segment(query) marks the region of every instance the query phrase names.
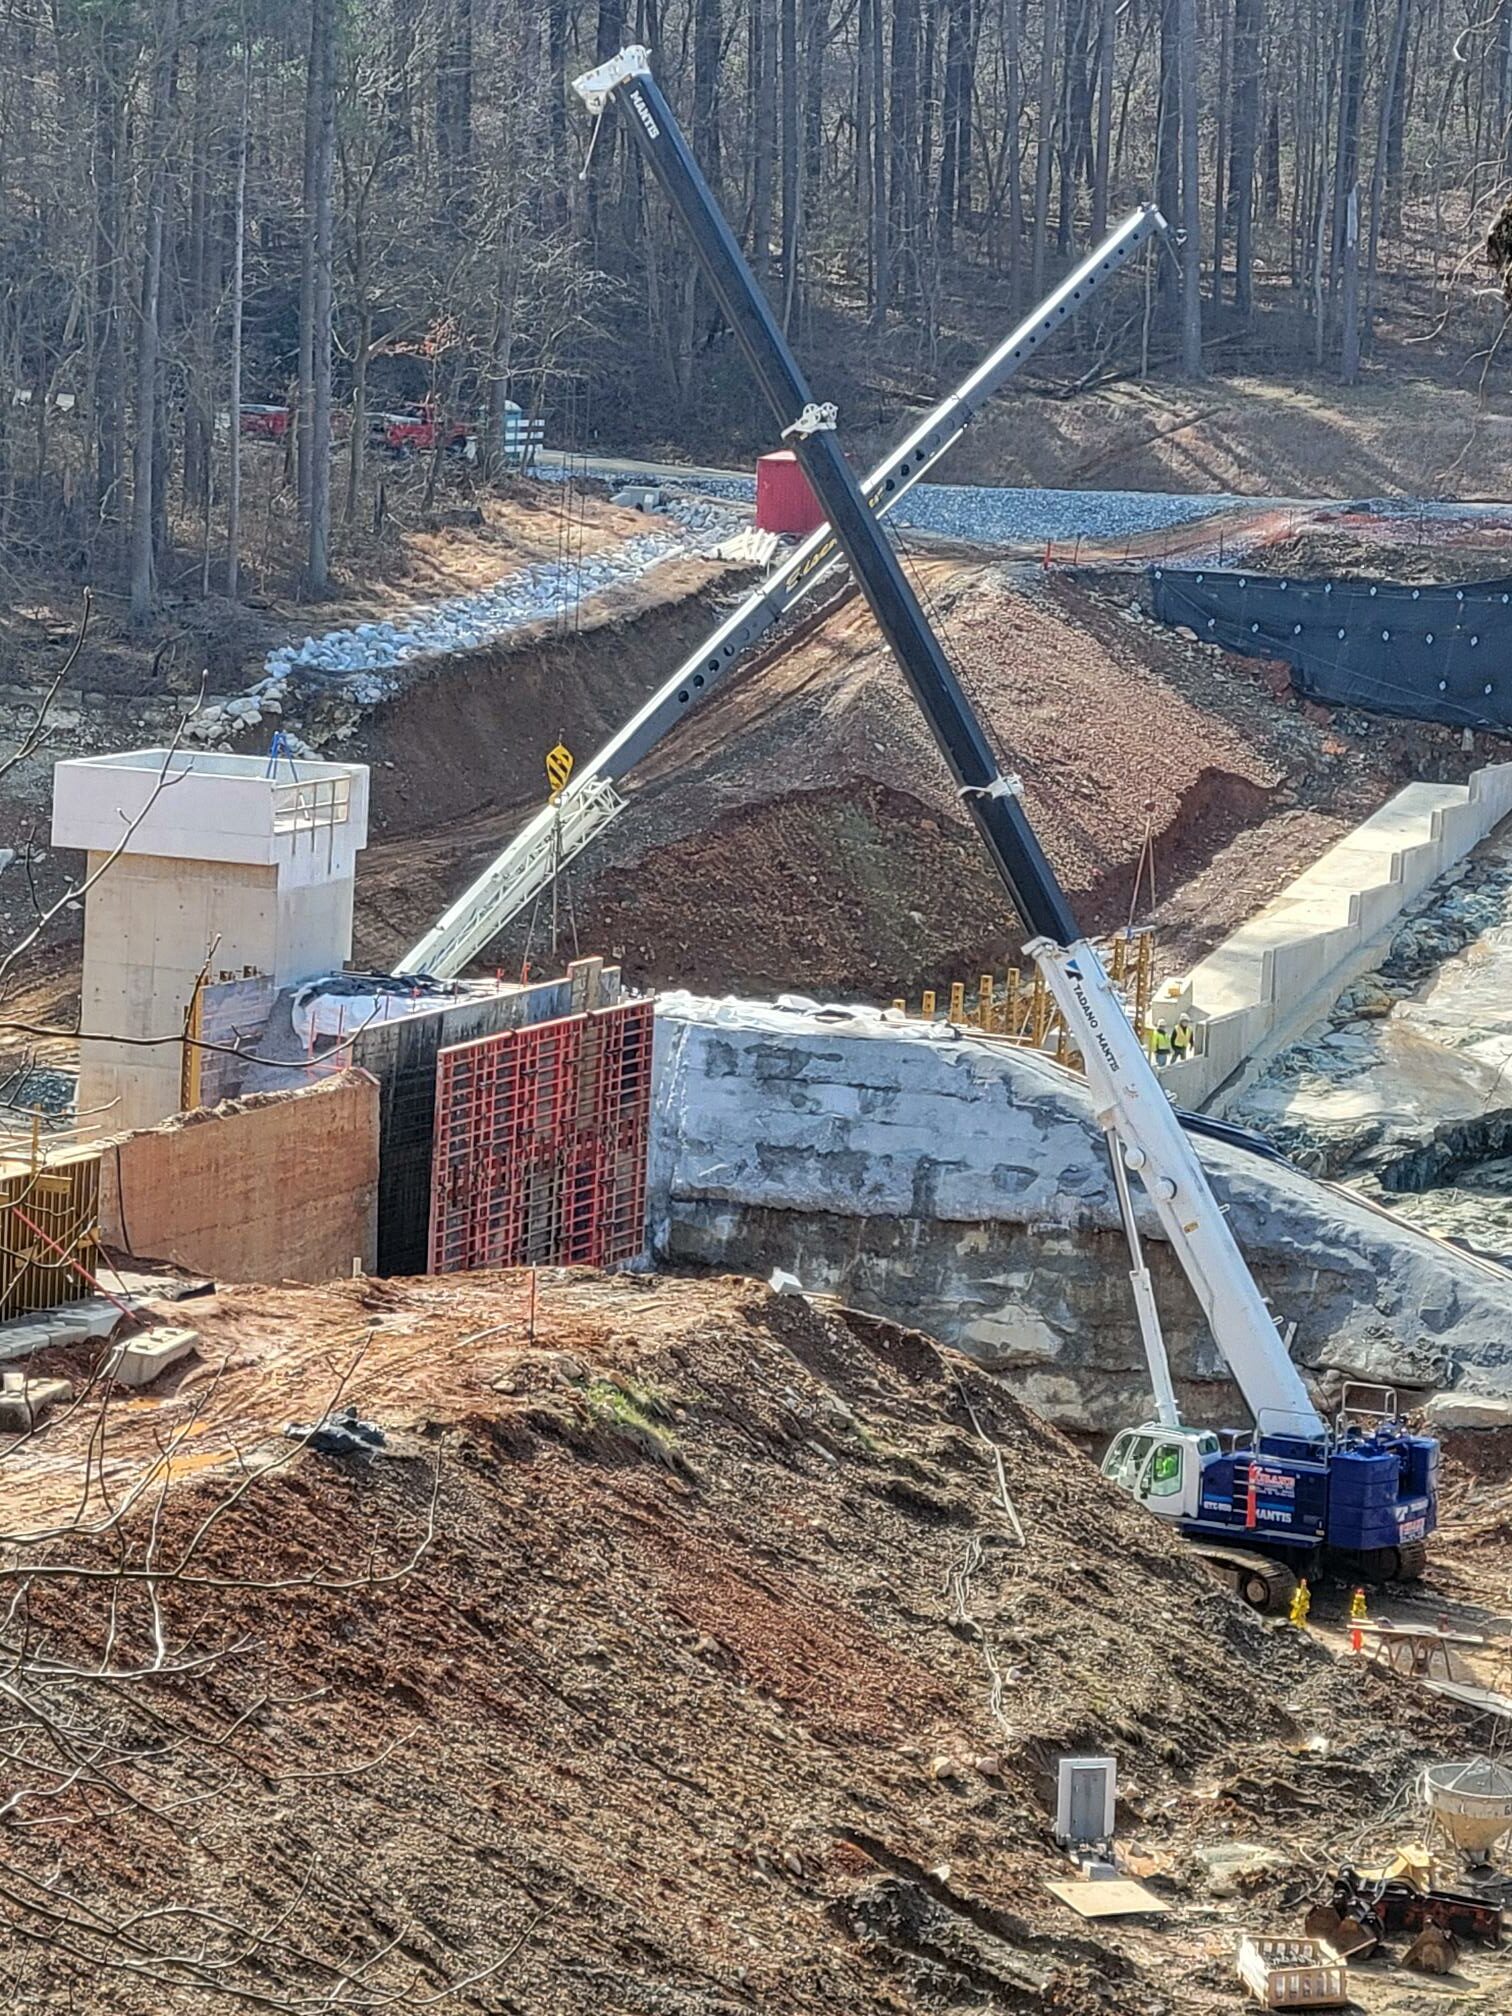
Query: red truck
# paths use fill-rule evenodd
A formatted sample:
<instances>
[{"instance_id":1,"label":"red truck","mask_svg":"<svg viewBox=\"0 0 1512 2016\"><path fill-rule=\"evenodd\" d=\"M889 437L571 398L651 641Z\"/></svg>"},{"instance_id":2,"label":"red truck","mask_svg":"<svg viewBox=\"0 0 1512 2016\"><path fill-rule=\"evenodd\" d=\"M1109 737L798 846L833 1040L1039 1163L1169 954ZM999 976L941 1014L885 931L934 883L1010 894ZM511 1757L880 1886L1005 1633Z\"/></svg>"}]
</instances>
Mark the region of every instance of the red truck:
<instances>
[{"instance_id":1,"label":"red truck","mask_svg":"<svg viewBox=\"0 0 1512 2016\"><path fill-rule=\"evenodd\" d=\"M440 421L434 402L425 401L391 411L373 413L370 417L370 432L373 440L395 456L414 455L434 451L443 425L446 453L461 454L467 451L470 429L461 421Z\"/></svg>"},{"instance_id":2,"label":"red truck","mask_svg":"<svg viewBox=\"0 0 1512 2016\"><path fill-rule=\"evenodd\" d=\"M287 436L290 423L290 414L287 405L279 404L243 402L240 408L240 433L244 438L280 442Z\"/></svg>"}]
</instances>

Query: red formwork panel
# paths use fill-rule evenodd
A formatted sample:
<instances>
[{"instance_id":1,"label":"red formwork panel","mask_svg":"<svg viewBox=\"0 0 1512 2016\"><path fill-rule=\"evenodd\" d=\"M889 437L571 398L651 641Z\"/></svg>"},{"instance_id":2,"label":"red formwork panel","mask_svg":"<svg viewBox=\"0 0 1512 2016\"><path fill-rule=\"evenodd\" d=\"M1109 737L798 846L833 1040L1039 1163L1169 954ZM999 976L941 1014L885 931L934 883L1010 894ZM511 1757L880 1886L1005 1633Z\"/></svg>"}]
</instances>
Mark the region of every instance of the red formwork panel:
<instances>
[{"instance_id":1,"label":"red formwork panel","mask_svg":"<svg viewBox=\"0 0 1512 2016\"><path fill-rule=\"evenodd\" d=\"M442 1050L438 1058L430 1233L430 1270L438 1273L499 1266L579 1264L605 1266L636 1257L643 1248L654 1007L648 999L506 1032Z\"/></svg>"}]
</instances>

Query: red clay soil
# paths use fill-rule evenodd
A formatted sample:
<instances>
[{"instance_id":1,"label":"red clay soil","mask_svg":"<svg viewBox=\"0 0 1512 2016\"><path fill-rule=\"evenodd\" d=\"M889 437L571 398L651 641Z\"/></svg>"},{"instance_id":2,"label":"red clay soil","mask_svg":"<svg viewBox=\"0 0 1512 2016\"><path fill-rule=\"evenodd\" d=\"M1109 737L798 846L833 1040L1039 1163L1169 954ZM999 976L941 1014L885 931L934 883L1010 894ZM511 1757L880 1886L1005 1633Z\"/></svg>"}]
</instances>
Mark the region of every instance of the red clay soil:
<instances>
[{"instance_id":1,"label":"red clay soil","mask_svg":"<svg viewBox=\"0 0 1512 2016\"><path fill-rule=\"evenodd\" d=\"M882 1000L1003 968L1022 939L924 725L862 602L851 595L775 644L689 715L628 780L629 808L564 878L558 942L621 959L634 983L750 993L784 990ZM1139 614L1133 578L1081 579L935 555L909 563L1006 767L1021 774L1030 815L1088 930L1154 921L1166 973L1179 972L1252 913L1410 776L1462 776L1474 762L1448 733L1300 710L1277 670L1190 643ZM364 744L376 767L377 837L359 865L357 956L383 965L408 948L540 803L539 750L560 732L584 755L668 674L713 611L707 596L626 624L449 669L371 720ZM551 959L546 908L509 930L483 961L510 969ZM1147 875L1134 906L1135 879L1147 832L1153 844L1155 904Z\"/></svg>"},{"instance_id":2,"label":"red clay soil","mask_svg":"<svg viewBox=\"0 0 1512 2016\"><path fill-rule=\"evenodd\" d=\"M1262 1624L994 1379L917 1336L733 1281L543 1276L533 1339L519 1276L228 1291L194 1307L203 1360L124 1408L82 1408L7 1455L0 1498L9 1529L50 1519L90 1441L105 1452L114 1506L138 1489L137 1511L96 1541L77 1526L22 1557L106 1576L32 1583L26 1615L46 1654L86 1667L115 1619L117 1665L151 1657L146 1584L118 1579L154 1554L170 1677L108 1684L9 1668L55 1715L52 1730L12 1719L0 1955L14 2007L109 2016L233 2006L420 2009L451 1983L450 2008L542 2016L909 2016L948 2009L1191 2016L1232 2008L1235 1924L1291 1929L1326 1865L1390 1841L1384 1815L1425 1754L1459 1742L1455 1709L1339 1663L1308 1637ZM1086 1750L1120 1757L1119 1838L1140 1854L1171 1914L1150 1924L1084 1924L1042 1887L1069 1872L1049 1838L1054 1758ZM388 1431L379 1456L320 1456L280 1435L341 1392ZM1238 1835L1280 1853L1240 1901L1211 1895L1193 1851ZM109 1733L109 1792L60 1765L53 1735L65 1706L71 1741ZM158 1489L163 1450L197 1453L199 1471ZM990 1444L1000 1452L1013 1513L1001 1502Z\"/></svg>"},{"instance_id":3,"label":"red clay soil","mask_svg":"<svg viewBox=\"0 0 1512 2016\"><path fill-rule=\"evenodd\" d=\"M614 865L599 870L597 851L575 875L578 942L621 958L635 981L741 991L783 989L884 998L1003 967L1022 939L916 711L862 604L853 600L819 632L732 684L647 761L605 849ZM1022 776L1027 809L1086 929L1106 930L1129 922L1142 843L1151 835L1166 970L1175 971L1213 944L1390 793L1401 773L1400 751L1370 725L1333 729L1305 720L1246 666L1178 639L1130 613L1131 583L1109 589L926 561L916 567L962 677L1007 765ZM1196 904L1185 899L1219 859L1224 871ZM1135 914L1151 917L1148 881Z\"/></svg>"}]
</instances>

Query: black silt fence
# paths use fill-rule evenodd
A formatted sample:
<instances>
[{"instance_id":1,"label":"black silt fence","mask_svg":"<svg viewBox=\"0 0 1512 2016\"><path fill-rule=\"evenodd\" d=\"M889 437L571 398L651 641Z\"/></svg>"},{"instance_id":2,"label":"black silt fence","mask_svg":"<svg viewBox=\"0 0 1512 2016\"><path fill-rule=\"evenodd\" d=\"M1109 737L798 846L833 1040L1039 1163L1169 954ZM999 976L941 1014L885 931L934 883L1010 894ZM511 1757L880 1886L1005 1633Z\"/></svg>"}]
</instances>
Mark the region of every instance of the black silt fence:
<instances>
[{"instance_id":1,"label":"black silt fence","mask_svg":"<svg viewBox=\"0 0 1512 2016\"><path fill-rule=\"evenodd\" d=\"M1418 586L1352 581L1295 580L1261 574L1155 567L1150 570L1151 605L1160 622L1189 627L1199 639L1239 653L1287 663L1298 691L1315 702L1455 726L1506 732L1512 728L1512 577L1471 584Z\"/></svg>"}]
</instances>

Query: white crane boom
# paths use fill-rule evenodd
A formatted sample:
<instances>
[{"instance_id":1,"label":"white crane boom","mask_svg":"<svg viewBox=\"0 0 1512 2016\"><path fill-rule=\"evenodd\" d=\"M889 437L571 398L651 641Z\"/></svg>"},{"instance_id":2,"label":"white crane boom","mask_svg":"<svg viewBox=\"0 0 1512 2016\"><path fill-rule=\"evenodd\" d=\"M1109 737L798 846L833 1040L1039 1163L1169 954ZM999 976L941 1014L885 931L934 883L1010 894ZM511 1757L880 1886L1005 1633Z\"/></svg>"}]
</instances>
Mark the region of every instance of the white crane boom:
<instances>
[{"instance_id":1,"label":"white crane boom","mask_svg":"<svg viewBox=\"0 0 1512 2016\"><path fill-rule=\"evenodd\" d=\"M790 558L736 608L597 754L579 769L554 803L543 806L400 961L395 972L455 976L549 885L553 875L604 830L624 805L614 786L710 690L751 646L845 559L827 524L808 537ZM955 390L937 405L867 477L862 487L871 510L882 516L944 455L987 404L1055 331L1125 264L1152 233L1167 234L1167 224L1155 205L1142 205L1125 218Z\"/></svg>"},{"instance_id":2,"label":"white crane boom","mask_svg":"<svg viewBox=\"0 0 1512 2016\"><path fill-rule=\"evenodd\" d=\"M1137 1172L1260 1434L1312 1441L1328 1433L1245 1261L1188 1138L1090 941L1062 945L1043 936L1028 945L1078 1050L1114 1162L1115 1180L1131 1241L1136 1301L1160 1420L1173 1425L1178 1418L1165 1351L1120 1170Z\"/></svg>"}]
</instances>

